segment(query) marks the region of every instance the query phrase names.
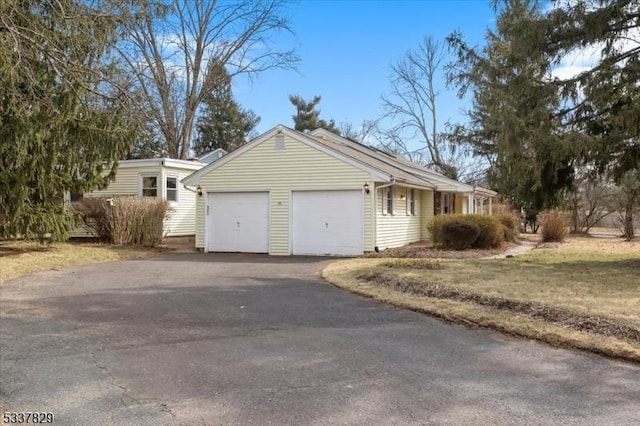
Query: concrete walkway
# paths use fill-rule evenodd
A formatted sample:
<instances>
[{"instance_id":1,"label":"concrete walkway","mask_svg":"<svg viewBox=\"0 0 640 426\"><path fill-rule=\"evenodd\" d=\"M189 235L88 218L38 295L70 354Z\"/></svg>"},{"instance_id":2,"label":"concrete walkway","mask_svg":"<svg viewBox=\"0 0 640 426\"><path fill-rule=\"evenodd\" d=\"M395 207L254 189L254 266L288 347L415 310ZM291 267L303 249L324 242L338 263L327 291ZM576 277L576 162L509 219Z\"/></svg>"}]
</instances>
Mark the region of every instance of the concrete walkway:
<instances>
[{"instance_id":1,"label":"concrete walkway","mask_svg":"<svg viewBox=\"0 0 640 426\"><path fill-rule=\"evenodd\" d=\"M482 259L504 259L513 257L530 251L536 248L537 244L532 242L526 241L522 241L519 245L512 247L508 249L504 252L500 254L486 257Z\"/></svg>"}]
</instances>

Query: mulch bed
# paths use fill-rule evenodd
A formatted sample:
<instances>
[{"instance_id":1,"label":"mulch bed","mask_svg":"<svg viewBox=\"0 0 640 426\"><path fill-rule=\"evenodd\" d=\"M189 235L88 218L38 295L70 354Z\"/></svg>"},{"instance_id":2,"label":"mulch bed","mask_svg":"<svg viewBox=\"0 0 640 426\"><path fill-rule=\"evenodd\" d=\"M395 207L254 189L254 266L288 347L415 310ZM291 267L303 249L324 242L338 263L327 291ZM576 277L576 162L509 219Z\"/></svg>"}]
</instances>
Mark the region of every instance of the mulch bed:
<instances>
[{"instance_id":1,"label":"mulch bed","mask_svg":"<svg viewBox=\"0 0 640 426\"><path fill-rule=\"evenodd\" d=\"M626 339L640 342L640 329L632 326L623 324L601 317L582 314L563 309L546 306L542 304L531 302L520 302L501 298L472 294L449 288L445 288L437 284L429 284L410 279L386 275L382 273L372 272L374 273L364 273L356 277L357 279L385 287L394 290L419 296L465 302L517 313L531 318L538 319L563 327L621 339Z\"/></svg>"},{"instance_id":2,"label":"mulch bed","mask_svg":"<svg viewBox=\"0 0 640 426\"><path fill-rule=\"evenodd\" d=\"M497 249L483 250L465 250L461 251L451 250L441 250L434 248L433 244L429 242L417 242L396 248L391 248L378 252L367 253L364 257L369 258L430 258L453 259L478 259L503 253L509 247L505 247Z\"/></svg>"}]
</instances>

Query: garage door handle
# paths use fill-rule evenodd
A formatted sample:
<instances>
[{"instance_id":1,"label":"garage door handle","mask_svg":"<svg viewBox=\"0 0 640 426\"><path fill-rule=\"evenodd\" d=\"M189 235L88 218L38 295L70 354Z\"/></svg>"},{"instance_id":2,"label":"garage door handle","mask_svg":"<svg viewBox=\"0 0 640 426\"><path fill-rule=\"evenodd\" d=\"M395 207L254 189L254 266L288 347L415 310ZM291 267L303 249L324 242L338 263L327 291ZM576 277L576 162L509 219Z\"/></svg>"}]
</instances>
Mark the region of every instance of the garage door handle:
<instances>
[{"instance_id":1,"label":"garage door handle","mask_svg":"<svg viewBox=\"0 0 640 426\"><path fill-rule=\"evenodd\" d=\"M240 223L238 220L237 224L237 228L240 228Z\"/></svg>"},{"instance_id":2,"label":"garage door handle","mask_svg":"<svg viewBox=\"0 0 640 426\"><path fill-rule=\"evenodd\" d=\"M328 222L325 223L326 229L328 229Z\"/></svg>"}]
</instances>

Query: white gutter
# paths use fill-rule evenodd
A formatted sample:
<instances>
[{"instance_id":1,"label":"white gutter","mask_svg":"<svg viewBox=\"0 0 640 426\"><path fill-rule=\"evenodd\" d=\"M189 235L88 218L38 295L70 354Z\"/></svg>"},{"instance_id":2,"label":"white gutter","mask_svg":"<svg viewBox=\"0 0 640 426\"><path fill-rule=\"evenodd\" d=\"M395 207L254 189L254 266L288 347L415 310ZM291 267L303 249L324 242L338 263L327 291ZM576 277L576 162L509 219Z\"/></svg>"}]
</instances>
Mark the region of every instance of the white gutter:
<instances>
[{"instance_id":1,"label":"white gutter","mask_svg":"<svg viewBox=\"0 0 640 426\"><path fill-rule=\"evenodd\" d=\"M184 189L185 189L192 192L197 194L197 190L195 189L190 188L190 187L185 184L183 184Z\"/></svg>"}]
</instances>

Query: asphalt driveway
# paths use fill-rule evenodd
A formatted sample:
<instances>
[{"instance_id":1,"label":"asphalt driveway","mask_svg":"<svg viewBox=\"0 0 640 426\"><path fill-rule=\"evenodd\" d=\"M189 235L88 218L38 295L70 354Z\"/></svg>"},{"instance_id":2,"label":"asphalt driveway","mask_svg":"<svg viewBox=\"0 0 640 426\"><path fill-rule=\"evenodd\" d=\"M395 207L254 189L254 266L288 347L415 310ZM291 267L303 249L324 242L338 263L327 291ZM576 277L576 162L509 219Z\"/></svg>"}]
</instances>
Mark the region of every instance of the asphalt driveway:
<instances>
[{"instance_id":1,"label":"asphalt driveway","mask_svg":"<svg viewBox=\"0 0 640 426\"><path fill-rule=\"evenodd\" d=\"M10 281L0 286L0 398L10 411L54 412L56 424L444 424L621 424L640 424L640 366L508 338L489 331L466 329L355 296L322 282L316 274L329 260L316 258L270 258L265 256L188 254L69 268Z\"/></svg>"}]
</instances>

